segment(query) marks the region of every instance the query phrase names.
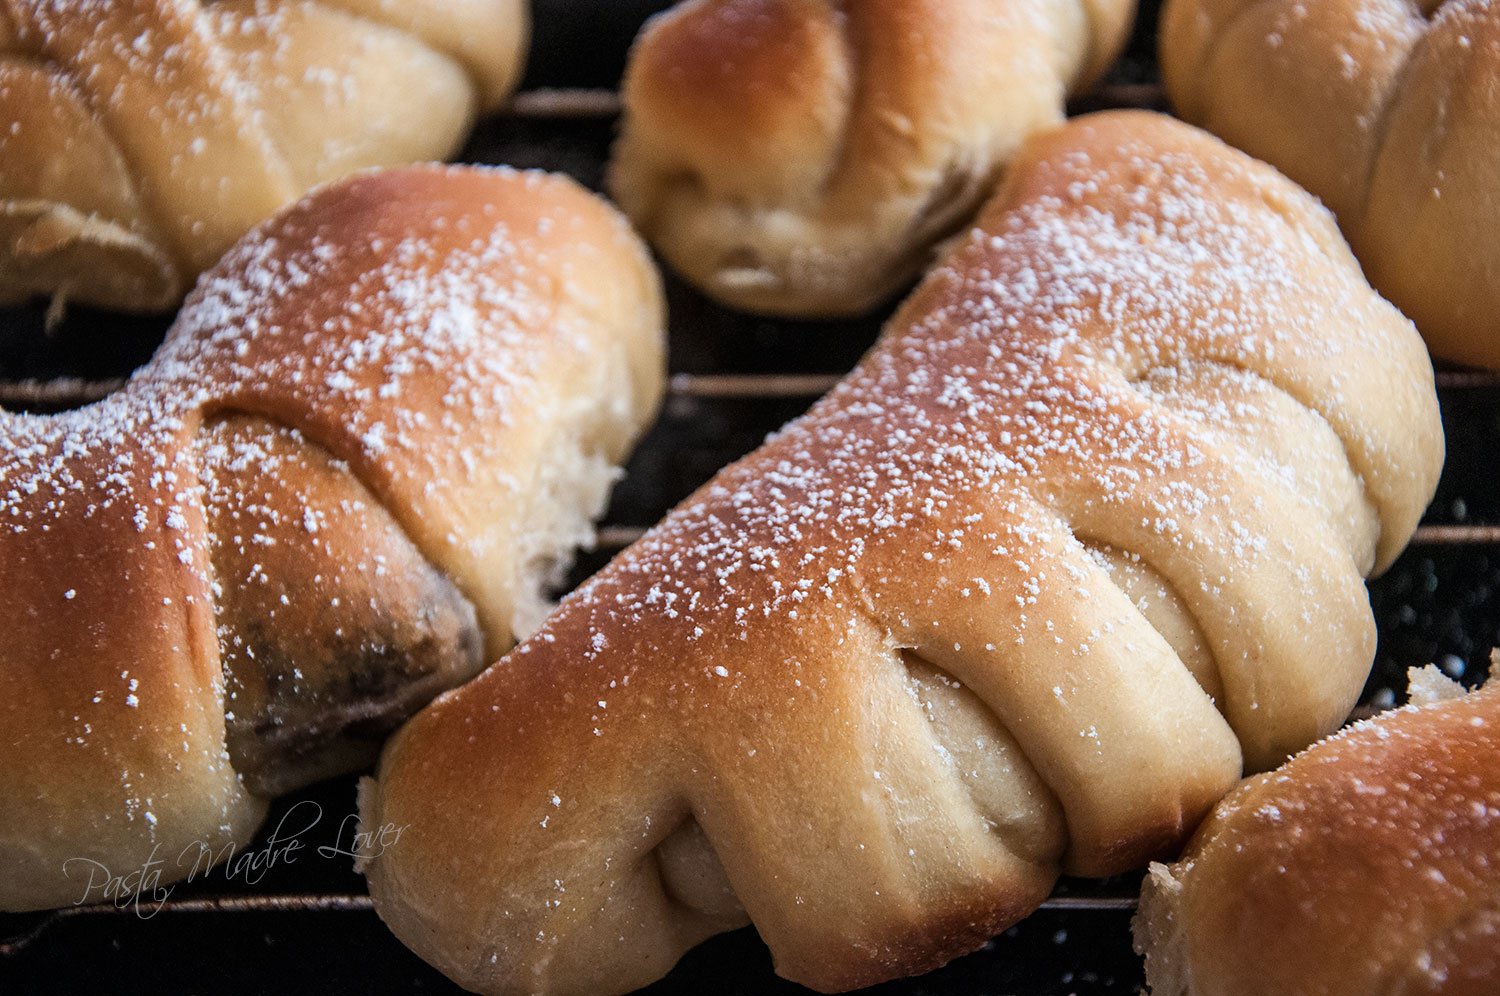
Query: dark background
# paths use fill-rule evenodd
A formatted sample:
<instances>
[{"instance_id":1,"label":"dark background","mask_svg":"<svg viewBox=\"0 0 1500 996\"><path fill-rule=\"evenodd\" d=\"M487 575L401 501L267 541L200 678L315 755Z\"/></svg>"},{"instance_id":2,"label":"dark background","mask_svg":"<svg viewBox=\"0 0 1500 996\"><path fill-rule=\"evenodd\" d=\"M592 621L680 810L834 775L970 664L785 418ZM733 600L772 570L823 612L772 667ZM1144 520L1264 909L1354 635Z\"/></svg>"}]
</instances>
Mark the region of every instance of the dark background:
<instances>
[{"instance_id":1,"label":"dark background","mask_svg":"<svg viewBox=\"0 0 1500 996\"><path fill-rule=\"evenodd\" d=\"M160 912L75 907L57 913L0 915L0 993L245 993L359 991L372 994L459 991L400 945L380 924L347 860L320 856L311 848L335 843L339 822L354 809L353 778L324 783L276 805L267 827L301 803L288 819L301 824L315 802L323 816L302 838L305 849L271 867L253 884L219 870L201 881L177 886ZM1435 660L1471 685L1483 676L1490 647L1500 642L1500 531L1427 529L1387 575L1370 584L1381 640L1366 702L1404 687L1405 668ZM1143 983L1139 961L1131 951L1128 923L1135 879L1096 883L1064 882L1052 904L976 953L934 974L871 989L887 994L1011 994L1037 996L1135 993ZM647 526L726 462L754 448L765 434L805 409L811 395L716 397L679 386L631 462L605 522L613 526ZM847 322L794 323L747 317L719 308L668 276L673 372L842 374L873 341L883 315ZM75 308L48 331L41 304L0 313L0 387L33 380L122 378L151 355L170 318L128 317ZM1449 463L1424 526L1500 526L1500 378L1440 367L1439 392L1448 437ZM615 86L634 30L666 0L534 0L534 49L522 89ZM481 122L461 159L563 170L597 189L615 123L610 118L501 117ZM752 929L713 939L688 955L651 993L779 993L805 991L776 977ZM1080 102L1074 111L1124 104L1160 106L1152 48L1156 2L1146 0L1130 51L1098 95ZM583 556L573 581L602 565L613 546Z\"/></svg>"}]
</instances>

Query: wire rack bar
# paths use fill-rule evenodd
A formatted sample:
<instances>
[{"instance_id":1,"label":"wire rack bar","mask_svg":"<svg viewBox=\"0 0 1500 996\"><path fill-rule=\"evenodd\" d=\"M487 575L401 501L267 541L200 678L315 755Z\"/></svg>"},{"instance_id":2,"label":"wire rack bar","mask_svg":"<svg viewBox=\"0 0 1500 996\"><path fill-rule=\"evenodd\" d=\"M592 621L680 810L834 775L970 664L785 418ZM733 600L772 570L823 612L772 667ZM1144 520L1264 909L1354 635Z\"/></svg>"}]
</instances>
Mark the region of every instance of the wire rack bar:
<instances>
[{"instance_id":1,"label":"wire rack bar","mask_svg":"<svg viewBox=\"0 0 1500 996\"><path fill-rule=\"evenodd\" d=\"M829 391L840 379L840 374L683 374L675 374L669 381L668 393L675 397L703 399L777 399L793 397L815 398ZM121 378L94 380L71 378L47 380L0 381L0 407L57 407L92 403L121 388L126 381ZM1435 376L1438 388L1500 388L1500 372L1478 371L1442 371Z\"/></svg>"},{"instance_id":2,"label":"wire rack bar","mask_svg":"<svg viewBox=\"0 0 1500 996\"><path fill-rule=\"evenodd\" d=\"M233 914L254 914L304 912L366 913L374 910L373 899L365 894L288 894L170 899L150 908L150 915ZM38 920L24 931L0 940L0 958L8 958L19 954L58 923L82 917L117 917L138 915L133 905L120 906L106 903L61 908L43 913ZM1094 912L1132 911L1139 905L1134 892L1122 892L1113 895L1071 896L1052 896L1042 902L1040 909Z\"/></svg>"}]
</instances>

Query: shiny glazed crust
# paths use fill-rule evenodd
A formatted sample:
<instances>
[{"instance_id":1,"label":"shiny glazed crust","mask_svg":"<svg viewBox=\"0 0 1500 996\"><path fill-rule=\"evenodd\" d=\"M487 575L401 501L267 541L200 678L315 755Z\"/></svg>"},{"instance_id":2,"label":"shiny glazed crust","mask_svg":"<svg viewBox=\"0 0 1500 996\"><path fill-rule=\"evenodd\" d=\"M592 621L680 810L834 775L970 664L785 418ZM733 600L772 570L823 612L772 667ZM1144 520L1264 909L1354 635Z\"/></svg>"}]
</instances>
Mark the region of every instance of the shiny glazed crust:
<instances>
[{"instance_id":1,"label":"shiny glazed crust","mask_svg":"<svg viewBox=\"0 0 1500 996\"><path fill-rule=\"evenodd\" d=\"M1160 54L1167 90L1179 114L1274 165L1330 205L1375 287L1414 320L1436 356L1500 369L1500 196L1500 4L1485 0L1171 0L1163 11Z\"/></svg>"},{"instance_id":2,"label":"shiny glazed crust","mask_svg":"<svg viewBox=\"0 0 1500 996\"><path fill-rule=\"evenodd\" d=\"M1062 119L1065 98L1104 72L1123 46L1134 12L1134 0L724 0L691 0L654 19L637 39L623 83L624 117L610 172L611 189L626 212L671 264L713 297L753 311L802 316L858 313L894 293L928 264L933 243L967 223L1025 137Z\"/></svg>"},{"instance_id":3,"label":"shiny glazed crust","mask_svg":"<svg viewBox=\"0 0 1500 996\"><path fill-rule=\"evenodd\" d=\"M0 302L44 294L119 309L164 310L176 306L195 278L249 228L312 187L364 168L446 158L456 150L477 113L497 107L519 75L528 33L526 5L516 0L0 0L0 120L12 124L0 132Z\"/></svg>"},{"instance_id":4,"label":"shiny glazed crust","mask_svg":"<svg viewBox=\"0 0 1500 996\"><path fill-rule=\"evenodd\" d=\"M406 827L399 841L366 864L376 908L400 938L464 986L485 993L619 993L661 977L687 948L713 933L753 920L785 977L831 991L927 970L974 948L1037 905L1060 872L1107 875L1174 851L1247 764L1263 769L1339 725L1365 680L1375 641L1363 575L1390 561L1411 533L1437 479L1443 443L1427 356L1412 326L1369 289L1327 213L1284 178L1201 132L1156 114L1094 115L1031 141L977 224L896 313L873 352L811 411L718 475L565 601L534 636L469 684L437 699L392 739L360 806L365 827Z\"/></svg>"},{"instance_id":5,"label":"shiny glazed crust","mask_svg":"<svg viewBox=\"0 0 1500 996\"><path fill-rule=\"evenodd\" d=\"M78 902L93 860L122 876L154 855L164 882L189 872L200 842L217 856L249 838L271 794L373 758L371 742L432 695L469 677L539 618L540 588L552 563L585 538L632 437L651 416L662 387L662 307L657 277L642 246L619 215L566 179L498 170L412 168L360 176L314 193L246 236L198 285L158 353L121 390L98 404L54 415L0 414L0 584L8 604L0 671L0 909L20 909Z\"/></svg>"}]
</instances>

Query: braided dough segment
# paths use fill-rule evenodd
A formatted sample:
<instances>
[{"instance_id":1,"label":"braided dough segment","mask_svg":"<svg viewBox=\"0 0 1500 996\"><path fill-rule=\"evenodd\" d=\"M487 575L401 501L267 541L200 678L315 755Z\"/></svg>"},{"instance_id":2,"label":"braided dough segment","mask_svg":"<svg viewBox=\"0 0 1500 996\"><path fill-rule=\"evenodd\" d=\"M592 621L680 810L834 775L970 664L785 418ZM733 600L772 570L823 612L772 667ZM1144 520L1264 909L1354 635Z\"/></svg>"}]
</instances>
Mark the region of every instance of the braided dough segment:
<instances>
[{"instance_id":1,"label":"braided dough segment","mask_svg":"<svg viewBox=\"0 0 1500 996\"><path fill-rule=\"evenodd\" d=\"M128 0L107 4L69 0L39 0L12 6L23 26L21 39L87 89L92 108L115 141L169 239L165 250L185 267L203 270L255 222L266 217L295 195L290 176L261 117L239 94L231 67L194 0Z\"/></svg>"},{"instance_id":2,"label":"braided dough segment","mask_svg":"<svg viewBox=\"0 0 1500 996\"><path fill-rule=\"evenodd\" d=\"M1141 911L1134 925L1137 947L1145 952L1152 991L1167 996L1248 996L1265 992L1463 996L1491 991L1499 965L1496 854L1500 852L1500 776L1493 761L1500 746L1500 688L1492 684L1480 691L1406 707L1363 721L1310 748L1278 769L1243 783L1216 808L1176 865L1154 865L1143 890Z\"/></svg>"},{"instance_id":3,"label":"braided dough segment","mask_svg":"<svg viewBox=\"0 0 1500 996\"><path fill-rule=\"evenodd\" d=\"M521 3L497 3L492 0L442 0L438 2L413 2L409 0L319 0L324 4L375 22L381 22L422 39L431 49L448 54L462 64L474 80L480 107L487 112L498 109L519 80L530 35L529 6Z\"/></svg>"},{"instance_id":4,"label":"braided dough segment","mask_svg":"<svg viewBox=\"0 0 1500 996\"><path fill-rule=\"evenodd\" d=\"M567 181L510 171L415 169L368 175L318 192L242 241L200 284L157 354L121 391L95 406L50 417L0 413L0 581L11 594L13 621L0 662L5 740L0 749L0 791L15 801L0 820L0 906L26 908L75 902L86 881L59 876L66 858L89 857L121 874L156 854L164 882L189 873L199 841L214 855L249 838L265 805L244 783L226 744L222 642L255 634L216 632L216 602L262 598L255 579L214 575L215 545L242 540L208 535L207 514L283 552L347 516L351 533L390 535L451 582L480 626L486 661L506 648L548 565L601 504L615 463L661 393L661 293L644 248L617 214ZM334 576L351 572L346 548L288 583L309 611L287 615L335 627L342 611L316 612L316 602L360 594ZM383 506L378 522L293 465L333 463ZM215 486L248 464L278 477L257 500L271 506L237 523L254 501ZM279 457L220 436L226 423L244 420L267 427L293 455Z\"/></svg>"},{"instance_id":5,"label":"braided dough segment","mask_svg":"<svg viewBox=\"0 0 1500 996\"><path fill-rule=\"evenodd\" d=\"M297 432L256 417L231 415L207 422L195 436L213 571L220 663L225 676L226 743L231 763L251 793L269 798L325 777L368 766L378 755L379 742L401 721L439 692L475 674L487 659L473 605L419 550L381 504L348 469Z\"/></svg>"},{"instance_id":6,"label":"braided dough segment","mask_svg":"<svg viewBox=\"0 0 1500 996\"><path fill-rule=\"evenodd\" d=\"M1426 27L1420 12L1407 0L1383 0L1294 5L1275 0L1182 0L1166 4L1162 16L1161 51L1164 81L1179 114L1271 162L1307 189L1317 191L1353 238L1362 223L1368 180L1379 146L1378 126L1401 68ZM1269 86L1281 91L1277 99L1267 99ZM1350 113L1331 113L1327 108L1348 108Z\"/></svg>"},{"instance_id":7,"label":"braided dough segment","mask_svg":"<svg viewBox=\"0 0 1500 996\"><path fill-rule=\"evenodd\" d=\"M167 304L179 281L174 261L160 250L165 236L155 227L115 142L92 115L84 97L65 74L44 63L28 59L0 58L0 118L13 124L0 132L0 187L6 194L0 209L0 243L11 248L0 256L0 299L11 304L53 288L66 295L75 283L104 283L107 295ZM74 269L68 260L84 260L87 264Z\"/></svg>"},{"instance_id":8,"label":"braided dough segment","mask_svg":"<svg viewBox=\"0 0 1500 996\"><path fill-rule=\"evenodd\" d=\"M1492 366L1499 364L1500 258L1488 235L1500 224L1500 196L1495 193L1500 172L1500 12L1486 0L1344 0L1309 5L1280 0L1172 0L1162 13L1161 60L1167 89L1180 114L1276 166L1331 206L1374 285L1415 320L1434 353L1453 359Z\"/></svg>"},{"instance_id":9,"label":"braided dough segment","mask_svg":"<svg viewBox=\"0 0 1500 996\"><path fill-rule=\"evenodd\" d=\"M894 291L920 269L931 244L970 217L1024 137L1061 119L1065 97L1112 62L1125 38L1135 5L1129 0L1054 3L1029 0L977 3L894 0L853 4L816 0L699 0L682 4L651 22L634 48L623 86L626 113L611 169L611 185L620 204L672 264L710 294L740 308L788 314L834 314L860 312Z\"/></svg>"},{"instance_id":10,"label":"braided dough segment","mask_svg":"<svg viewBox=\"0 0 1500 996\"><path fill-rule=\"evenodd\" d=\"M228 842L248 840L266 805L246 791L229 762L207 557L189 538L204 531L202 506L179 497L196 475L185 451L160 448L161 437L133 409L134 385L92 408L56 415L50 425L56 435L28 432L27 416L3 413L7 486L25 489L11 494L0 557L0 580L16 605L4 652L0 785L9 800L0 829L0 866L5 867L4 909L30 909L101 898L85 895L94 861L117 876L150 861L175 862L184 854L189 865L169 877L187 875L200 841L216 853ZM133 477L128 496L87 488L95 475L69 467L96 447L107 447L114 466ZM42 482L15 471L28 466L53 468ZM186 426L179 419L169 431L173 442Z\"/></svg>"},{"instance_id":11,"label":"braided dough segment","mask_svg":"<svg viewBox=\"0 0 1500 996\"><path fill-rule=\"evenodd\" d=\"M395 165L452 155L478 111L474 83L450 54L430 46L418 36L317 3L299 2L267 6L263 0L220 0L203 9L203 16L232 69L240 99L263 121L296 190L304 190L363 168ZM287 91L295 85L299 97L290 100Z\"/></svg>"},{"instance_id":12,"label":"braided dough segment","mask_svg":"<svg viewBox=\"0 0 1500 996\"><path fill-rule=\"evenodd\" d=\"M177 302L195 275L216 260L247 228L310 187L365 167L449 157L480 107L493 108L519 63L525 36L525 18L516 0L479 0L461 5L405 4L395 11L356 2L340 7L311 0L139 0L110 4L68 0L7 0L8 29L0 41L0 73L38 64L55 81L47 94L0 84L0 104L27 133L46 133L50 161L86 163L103 174L80 176L47 165L36 179L39 154L17 140L0 149L0 203L10 220L0 271L7 298L61 290L93 304L159 310ZM464 16L465 39L456 53L442 47L461 31L453 19ZM99 204L102 188L129 192Z\"/></svg>"},{"instance_id":13,"label":"braided dough segment","mask_svg":"<svg viewBox=\"0 0 1500 996\"><path fill-rule=\"evenodd\" d=\"M499 174L516 195L485 201L471 217L459 211L489 172L402 172L426 199L427 222L408 235L409 217L382 212L379 199L390 188L376 173L324 197L321 213L295 212L280 221L286 243L313 248L282 255L273 239L248 240L195 290L157 365L181 390L204 364L235 373L214 392L214 409L257 413L298 430L342 461L386 506L432 562L456 581L477 606L491 656L503 651L513 628L519 580L529 566L516 560L527 527L513 509L546 510L558 483L541 477L557 438L583 420L589 427L585 448L617 457L625 451L635 422L659 393L662 375L654 342L660 316L655 277L624 221L569 188L561 199L546 195L562 184L537 174ZM462 447L422 445L426 433L475 442ZM308 285L313 272L339 274L326 285Z\"/></svg>"},{"instance_id":14,"label":"braided dough segment","mask_svg":"<svg viewBox=\"0 0 1500 996\"><path fill-rule=\"evenodd\" d=\"M895 650L870 620L820 618L810 628L782 618L763 621L779 650L754 672L713 670L734 638L708 638L677 657L683 668L650 666L665 651L646 642L630 648L623 672L598 661L588 627L540 631L548 655L557 651L559 667L532 667L525 648L498 666L517 670L478 713L452 717L462 752L439 761L428 751L406 755L412 736L399 733L383 764L422 773L432 784L431 803L492 847L448 848L414 825L403 833L400 865L377 861L372 885L399 936L426 956L447 949L439 965L472 989L512 992L626 992L663 975L688 946L746 921L741 903L776 952L778 972L819 985L844 987L903 973L938 947L948 958L984 942L1001 916L985 883L1005 881L1012 920L1045 895L1050 878L1000 844L932 733ZM718 866L738 901L705 909L684 902L702 892L672 887L690 874L682 865ZM406 825L411 817L383 784L363 791L364 813ZM444 776L450 762L485 771L483 788ZM449 876L477 885L435 894L425 884ZM945 892L956 908L946 923L933 923L932 912ZM1026 827L1038 818L1024 809L1004 815ZM456 703L449 695L435 703L439 723ZM703 829L690 837L677 831L688 816ZM652 853L667 839L677 840L676 855ZM598 627L609 627L608 609L591 610ZM946 852L922 841L927 833L941 836ZM542 755L532 749L537 741L555 745ZM845 936L830 948L829 931Z\"/></svg>"},{"instance_id":15,"label":"braided dough segment","mask_svg":"<svg viewBox=\"0 0 1500 996\"><path fill-rule=\"evenodd\" d=\"M1415 320L1437 354L1471 363L1500 368L1500 252L1493 235L1500 226L1500 10L1492 3L1448 0L1434 16L1427 33L1411 57L1386 120L1381 154L1370 181L1364 231L1352 242L1366 263L1372 283Z\"/></svg>"},{"instance_id":16,"label":"braided dough segment","mask_svg":"<svg viewBox=\"0 0 1500 996\"><path fill-rule=\"evenodd\" d=\"M395 736L361 804L366 826L408 826L400 841L367 864L376 907L400 937L467 987L487 992L620 991L658 976L698 937L741 921L730 888L789 978L833 990L927 969L975 946L1036 904L1062 866L1097 874L1122 870L1174 847L1241 772L1241 742L1254 762L1338 724L1369 668L1369 611L1358 573L1405 538L1436 482L1442 440L1425 352L1411 327L1367 288L1320 208L1272 171L1160 115L1099 115L1034 141L974 232L898 311L877 348L812 411L719 475L569 598L534 637L468 685L439 699ZM1139 556L1167 614L1186 613L1170 633L1201 633L1215 660L1227 719L1093 551ZM1305 451L1266 426L1247 401L1300 408ZM1240 383L1221 411L1189 397L1196 381ZM996 768L975 775L989 751L964 744L978 729L1001 744ZM1170 366L1183 385L1153 395L1134 383ZM1257 462L1287 465L1260 483Z\"/></svg>"}]
</instances>

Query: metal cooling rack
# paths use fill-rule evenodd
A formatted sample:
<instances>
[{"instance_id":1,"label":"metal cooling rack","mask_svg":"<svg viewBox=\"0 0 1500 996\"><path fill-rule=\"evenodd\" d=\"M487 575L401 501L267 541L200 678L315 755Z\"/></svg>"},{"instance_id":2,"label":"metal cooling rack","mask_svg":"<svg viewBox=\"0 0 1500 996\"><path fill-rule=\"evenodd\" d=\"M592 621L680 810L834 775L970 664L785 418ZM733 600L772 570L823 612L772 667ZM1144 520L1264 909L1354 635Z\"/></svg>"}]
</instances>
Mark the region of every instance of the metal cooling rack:
<instances>
[{"instance_id":1,"label":"metal cooling rack","mask_svg":"<svg viewBox=\"0 0 1500 996\"><path fill-rule=\"evenodd\" d=\"M261 837L243 853L261 854L278 822L320 813L297 857L236 873L219 870L140 907L76 906L38 914L0 915L0 993L361 991L369 994L459 991L405 949L383 928L347 859L319 856L315 848L338 844L340 821L354 810L354 779L326 782L275 804ZM637 450L600 530L597 548L581 557L572 581L586 577L723 464L743 454L830 387L873 341L885 314L852 321L791 323L740 315L720 308L668 275L672 377L661 418ZM1436 497L1406 554L1370 590L1381 637L1376 665L1362 701L1366 709L1389 703L1409 666L1435 661L1470 685L1485 675L1489 651L1500 635L1500 374L1440 368L1437 380L1450 457ZM598 190L619 105L614 90L626 44L643 18L666 0L536 0L537 44L526 86L505 115L482 122L461 159L561 170ZM1099 882L1065 881L1039 912L974 953L929 976L878 986L874 993L1048 996L1136 993L1144 983L1128 932L1138 876ZM169 319L113 316L77 308L58 318L39 305L0 313L0 408L49 412L90 403L114 390L156 347ZM804 993L773 974L766 950L749 928L705 942L648 993ZM1147 2L1129 53L1103 88L1072 110L1165 106L1154 70L1155 3Z\"/></svg>"}]
</instances>

